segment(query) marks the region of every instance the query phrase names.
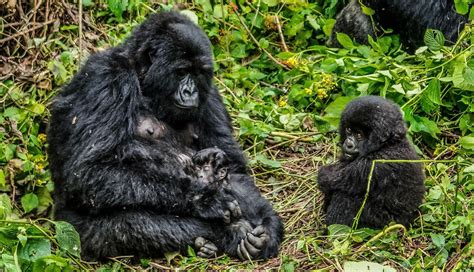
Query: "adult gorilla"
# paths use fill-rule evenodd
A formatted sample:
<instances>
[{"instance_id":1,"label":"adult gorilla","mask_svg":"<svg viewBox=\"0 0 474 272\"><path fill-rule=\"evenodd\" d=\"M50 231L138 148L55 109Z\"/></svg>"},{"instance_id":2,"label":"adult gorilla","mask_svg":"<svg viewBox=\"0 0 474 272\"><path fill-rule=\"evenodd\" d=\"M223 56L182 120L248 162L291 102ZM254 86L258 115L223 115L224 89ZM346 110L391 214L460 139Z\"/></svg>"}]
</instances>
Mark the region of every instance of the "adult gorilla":
<instances>
[{"instance_id":1,"label":"adult gorilla","mask_svg":"<svg viewBox=\"0 0 474 272\"><path fill-rule=\"evenodd\" d=\"M226 153L229 159L229 175L246 175L246 163L239 147L233 137L229 118L220 96L212 83L213 71L212 55L209 40L199 28L182 15L172 12L153 15L136 29L123 44L92 56L54 101L48 135L50 164L55 185L56 219L71 222L81 235L82 255L85 259L97 259L117 255L158 256L170 251L185 251L187 246L196 244L200 256L210 256L221 251L237 257L238 245L244 245L251 258L266 258L276 255L283 235L281 222L271 207L259 215L258 237L248 238L248 223L241 229L237 220L231 226L224 223L239 217L240 210L231 193L227 194L223 191L206 199L195 200L196 175L192 171L190 153L211 147L218 147ZM143 129L143 115L157 119L168 136L151 140L143 136L143 130L155 133L149 128ZM248 190L256 190L255 184L250 184Z\"/></svg>"}]
</instances>

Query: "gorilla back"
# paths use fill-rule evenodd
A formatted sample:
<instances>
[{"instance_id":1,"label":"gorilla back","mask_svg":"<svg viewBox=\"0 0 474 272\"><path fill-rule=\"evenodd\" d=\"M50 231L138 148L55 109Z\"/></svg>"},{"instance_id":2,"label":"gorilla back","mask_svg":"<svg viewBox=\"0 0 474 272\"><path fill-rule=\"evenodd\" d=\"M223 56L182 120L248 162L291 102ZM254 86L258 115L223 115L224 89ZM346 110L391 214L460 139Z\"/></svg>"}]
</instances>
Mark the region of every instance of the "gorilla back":
<instances>
[{"instance_id":1,"label":"gorilla back","mask_svg":"<svg viewBox=\"0 0 474 272\"><path fill-rule=\"evenodd\" d=\"M189 245L194 245L196 237L203 237L213 242L221 252L230 247L235 250L244 236L236 237L223 222L228 212L228 203L236 200L230 195L217 196L206 203L205 209L197 202L193 201L195 176L188 171L190 165L181 152L193 152L216 146L225 152L229 159L229 174L247 175L246 163L239 146L233 137L230 120L221 98L212 83L213 65L210 43L203 31L185 17L177 13L170 12L152 15L134 30L130 37L122 44L91 56L80 70L56 98L51 109L52 114L48 133L50 166L56 187L55 198L56 219L72 222L81 236L82 256L86 259L97 259L118 255L157 256L170 251L185 251ZM171 140L167 136L152 140L140 135L142 113L149 114L170 131L169 135L178 135L192 126L192 137L177 137ZM229 246L227 236L235 238ZM272 228L269 233L277 233Z\"/></svg>"}]
</instances>

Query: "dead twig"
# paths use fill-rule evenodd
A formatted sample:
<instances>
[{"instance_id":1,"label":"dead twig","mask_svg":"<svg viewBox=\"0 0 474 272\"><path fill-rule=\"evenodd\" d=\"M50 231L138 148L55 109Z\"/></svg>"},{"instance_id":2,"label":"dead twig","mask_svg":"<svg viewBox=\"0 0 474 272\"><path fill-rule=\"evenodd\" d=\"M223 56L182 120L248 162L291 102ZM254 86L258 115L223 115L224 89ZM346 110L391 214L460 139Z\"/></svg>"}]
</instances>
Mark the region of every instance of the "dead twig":
<instances>
[{"instance_id":1,"label":"dead twig","mask_svg":"<svg viewBox=\"0 0 474 272\"><path fill-rule=\"evenodd\" d=\"M39 28L41 28L56 21L57 20L50 20L50 21L43 23L40 24L31 28L20 32L13 35L0 40L0 44L2 44L15 38L26 34L35 30Z\"/></svg>"}]
</instances>

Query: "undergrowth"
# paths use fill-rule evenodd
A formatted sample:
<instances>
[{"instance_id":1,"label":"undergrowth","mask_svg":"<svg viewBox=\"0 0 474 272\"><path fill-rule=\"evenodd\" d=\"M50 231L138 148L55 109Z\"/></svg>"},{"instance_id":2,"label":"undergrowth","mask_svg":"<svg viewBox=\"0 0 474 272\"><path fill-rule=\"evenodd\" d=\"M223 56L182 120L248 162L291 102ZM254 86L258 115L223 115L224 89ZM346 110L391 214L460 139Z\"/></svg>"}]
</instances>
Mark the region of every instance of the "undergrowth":
<instances>
[{"instance_id":1,"label":"undergrowth","mask_svg":"<svg viewBox=\"0 0 474 272\"><path fill-rule=\"evenodd\" d=\"M334 15L343 2L335 0L304 1L300 0L211 1L207 0L180 1L114 0L50 1L18 1L0 5L0 102L0 271L59 271L96 269L103 271L166 269L279 269L287 271L312 269L358 271L359 265L372 267L372 271L409 270L417 271L440 270L472 271L474 247L474 169L472 156L474 152L474 38L472 24L466 26L456 43L444 45L443 35L433 29L426 33L425 45L412 54L406 53L397 36L388 32L366 45L357 45L346 35L337 35L342 49L328 48L325 44L335 20ZM51 194L54 188L47 162L45 130L47 126L51 99L72 76L88 55L117 44L151 12L180 8L201 26L211 39L215 60L215 83L223 96L232 118L236 134L247 156L257 184L265 197L270 200L285 222L286 237L278 257L267 261L242 262L225 256L210 260L197 258L191 248L186 256L171 252L161 259L143 259L137 264L128 256L117 257L103 263L87 263L80 260L79 237L70 224L53 221ZM409 129L409 137L425 161L427 193L418 218L409 230L395 223L382 230L360 229L354 231L344 225L325 226L321 210L322 197L316 186L315 175L319 166L336 160L338 151L336 129L342 108L353 98L368 94L378 95L392 99L401 106ZM461 0L455 2L459 12L469 12L469 1Z\"/></svg>"}]
</instances>

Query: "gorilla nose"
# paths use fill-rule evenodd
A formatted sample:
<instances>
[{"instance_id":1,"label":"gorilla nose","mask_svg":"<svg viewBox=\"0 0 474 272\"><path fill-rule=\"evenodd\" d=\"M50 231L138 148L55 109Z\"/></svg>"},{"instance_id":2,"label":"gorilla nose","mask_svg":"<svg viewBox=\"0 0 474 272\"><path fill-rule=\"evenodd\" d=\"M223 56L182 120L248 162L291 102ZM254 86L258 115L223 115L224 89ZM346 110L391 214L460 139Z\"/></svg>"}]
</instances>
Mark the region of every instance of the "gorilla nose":
<instances>
[{"instance_id":1,"label":"gorilla nose","mask_svg":"<svg viewBox=\"0 0 474 272\"><path fill-rule=\"evenodd\" d=\"M184 89L182 93L184 97L192 97L197 95L197 91L194 90L189 88L185 88L187 89Z\"/></svg>"}]
</instances>

